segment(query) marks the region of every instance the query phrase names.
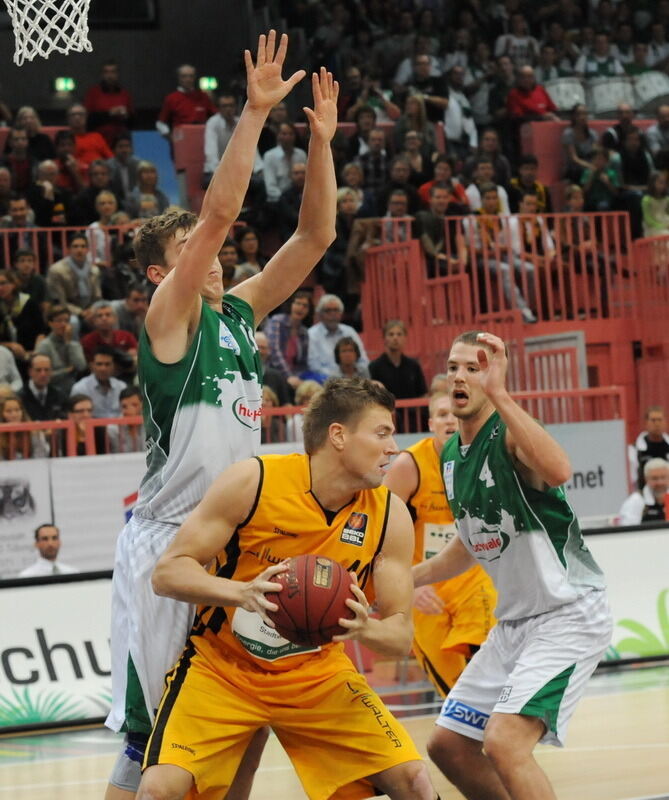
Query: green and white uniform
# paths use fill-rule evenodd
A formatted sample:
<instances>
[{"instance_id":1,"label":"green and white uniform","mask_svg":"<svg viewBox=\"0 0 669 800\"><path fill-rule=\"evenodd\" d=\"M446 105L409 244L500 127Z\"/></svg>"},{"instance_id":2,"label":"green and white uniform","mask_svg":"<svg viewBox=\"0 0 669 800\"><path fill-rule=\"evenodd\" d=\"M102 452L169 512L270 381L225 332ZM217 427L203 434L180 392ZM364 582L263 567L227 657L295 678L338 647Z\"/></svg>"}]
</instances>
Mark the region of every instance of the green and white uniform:
<instances>
[{"instance_id":1,"label":"green and white uniform","mask_svg":"<svg viewBox=\"0 0 669 800\"><path fill-rule=\"evenodd\" d=\"M116 731L149 732L164 686L164 677L182 651L192 622L193 609L190 605L155 595L150 584L153 568L188 514L195 508L215 478L232 463L256 455L260 442L261 385L262 369L254 338L253 310L244 300L227 295L220 315L203 303L200 321L187 353L175 364L163 364L152 354L146 329L140 335L138 368L147 438L147 467L133 515L118 539L112 593L112 709L105 724Z\"/></svg>"},{"instance_id":2,"label":"green and white uniform","mask_svg":"<svg viewBox=\"0 0 669 800\"><path fill-rule=\"evenodd\" d=\"M446 700L437 723L480 741L490 712L517 713L543 718L547 729L543 742L562 744L567 724L587 681L609 643L612 628L603 575L583 541L578 522L562 487L538 491L525 483L506 448L506 426L495 411L468 447L461 444L459 433L446 442L441 459L446 492L462 542L491 577L498 592L497 625L462 674Z\"/></svg>"}]
</instances>

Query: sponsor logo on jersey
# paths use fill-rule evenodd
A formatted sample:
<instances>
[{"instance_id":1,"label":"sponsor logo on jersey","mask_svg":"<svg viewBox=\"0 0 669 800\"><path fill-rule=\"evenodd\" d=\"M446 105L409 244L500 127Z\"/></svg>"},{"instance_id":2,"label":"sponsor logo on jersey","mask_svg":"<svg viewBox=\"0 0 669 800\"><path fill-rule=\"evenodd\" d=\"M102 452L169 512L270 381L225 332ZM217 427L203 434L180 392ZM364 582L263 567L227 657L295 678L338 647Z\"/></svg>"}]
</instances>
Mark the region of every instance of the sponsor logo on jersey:
<instances>
[{"instance_id":1,"label":"sponsor logo on jersey","mask_svg":"<svg viewBox=\"0 0 669 800\"><path fill-rule=\"evenodd\" d=\"M273 532L279 535L293 538L297 538L298 534L297 533L289 532L275 526L273 529Z\"/></svg>"},{"instance_id":2,"label":"sponsor logo on jersey","mask_svg":"<svg viewBox=\"0 0 669 800\"><path fill-rule=\"evenodd\" d=\"M508 701L511 695L512 691L512 686L503 686L498 699L498 702L503 703Z\"/></svg>"},{"instance_id":3,"label":"sponsor logo on jersey","mask_svg":"<svg viewBox=\"0 0 669 800\"><path fill-rule=\"evenodd\" d=\"M480 531L475 532L473 531L469 532L469 541L472 549L477 558L486 561L492 561L498 559L508 545L510 540L509 536L502 531L499 526L488 526L484 523Z\"/></svg>"},{"instance_id":4,"label":"sponsor logo on jersey","mask_svg":"<svg viewBox=\"0 0 669 800\"><path fill-rule=\"evenodd\" d=\"M450 719L480 730L484 730L490 715L456 700L447 700L442 709L440 716L446 718Z\"/></svg>"},{"instance_id":5,"label":"sponsor logo on jersey","mask_svg":"<svg viewBox=\"0 0 669 800\"><path fill-rule=\"evenodd\" d=\"M171 748L182 750L187 752L194 756L197 752L195 750L188 746L173 742L171 744Z\"/></svg>"},{"instance_id":6,"label":"sponsor logo on jersey","mask_svg":"<svg viewBox=\"0 0 669 800\"><path fill-rule=\"evenodd\" d=\"M260 406L260 400L255 401L251 401L247 398L243 396L236 399L232 405L232 412L235 418L244 426L257 431L260 427L260 418L262 414L262 410ZM257 406L251 407L250 402L257 403Z\"/></svg>"},{"instance_id":7,"label":"sponsor logo on jersey","mask_svg":"<svg viewBox=\"0 0 669 800\"><path fill-rule=\"evenodd\" d=\"M219 320L219 346L224 349L232 350L236 355L240 355L241 351L239 345L226 324L221 320Z\"/></svg>"},{"instance_id":8,"label":"sponsor logo on jersey","mask_svg":"<svg viewBox=\"0 0 669 800\"><path fill-rule=\"evenodd\" d=\"M455 462L451 460L444 463L443 470L443 475L447 498L450 500L454 500L454 466Z\"/></svg>"},{"instance_id":9,"label":"sponsor logo on jersey","mask_svg":"<svg viewBox=\"0 0 669 800\"><path fill-rule=\"evenodd\" d=\"M368 515L361 512L352 512L344 526L340 537L340 541L358 546L362 546L364 540L368 519Z\"/></svg>"}]
</instances>

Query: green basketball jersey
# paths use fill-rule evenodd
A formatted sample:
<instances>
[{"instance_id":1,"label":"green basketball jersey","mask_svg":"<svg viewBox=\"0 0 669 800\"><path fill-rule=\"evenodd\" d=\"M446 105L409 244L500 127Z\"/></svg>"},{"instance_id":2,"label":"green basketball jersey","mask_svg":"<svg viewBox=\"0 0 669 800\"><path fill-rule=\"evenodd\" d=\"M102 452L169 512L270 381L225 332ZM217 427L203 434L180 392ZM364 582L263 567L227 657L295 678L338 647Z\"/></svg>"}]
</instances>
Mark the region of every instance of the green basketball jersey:
<instances>
[{"instance_id":1,"label":"green basketball jersey","mask_svg":"<svg viewBox=\"0 0 669 800\"><path fill-rule=\"evenodd\" d=\"M460 536L465 546L491 576L498 592L498 605L494 614L501 620L519 619L547 612L574 601L593 589L604 588L603 574L584 543L578 522L562 487L539 491L526 484L515 468L505 444L506 426L496 411L486 422L468 448L461 447L460 434L453 435L442 450L442 473L447 494Z\"/></svg>"},{"instance_id":2,"label":"green basketball jersey","mask_svg":"<svg viewBox=\"0 0 669 800\"><path fill-rule=\"evenodd\" d=\"M139 382L143 397L144 421L147 439L147 470L140 487L138 500L133 513L136 517L180 524L201 499L219 473L236 461L254 456L260 444L261 384L262 368L254 338L253 310L246 302L230 294L224 299L222 315L203 303L200 321L188 351L181 360L173 364L162 363L152 353L146 329L140 333L138 364Z\"/></svg>"}]
</instances>

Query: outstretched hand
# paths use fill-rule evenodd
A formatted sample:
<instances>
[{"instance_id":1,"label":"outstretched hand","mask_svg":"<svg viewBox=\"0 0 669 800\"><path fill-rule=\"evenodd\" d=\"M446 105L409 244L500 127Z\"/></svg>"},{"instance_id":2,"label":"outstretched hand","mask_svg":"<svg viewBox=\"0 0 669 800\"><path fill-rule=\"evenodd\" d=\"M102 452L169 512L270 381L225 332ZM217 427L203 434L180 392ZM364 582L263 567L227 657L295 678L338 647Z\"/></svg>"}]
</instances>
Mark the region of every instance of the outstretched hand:
<instances>
[{"instance_id":1,"label":"outstretched hand","mask_svg":"<svg viewBox=\"0 0 669 800\"><path fill-rule=\"evenodd\" d=\"M324 67L320 67L320 73L312 73L312 88L314 100L314 108L303 107L303 110L308 119L312 136L327 142L333 138L337 128L337 102L339 90L339 83L333 79L332 73L328 72Z\"/></svg>"},{"instance_id":2,"label":"outstretched hand","mask_svg":"<svg viewBox=\"0 0 669 800\"><path fill-rule=\"evenodd\" d=\"M477 339L487 347L478 349L477 356L480 369L479 382L481 387L488 397L493 399L496 394L506 391L505 382L508 363L504 342L498 337L489 333L479 333Z\"/></svg>"},{"instance_id":3,"label":"outstretched hand","mask_svg":"<svg viewBox=\"0 0 669 800\"><path fill-rule=\"evenodd\" d=\"M276 37L276 30L271 30L268 36L260 35L258 43L257 62L254 66L250 50L245 50L244 54L247 76L247 87L248 103L250 108L268 113L271 108L282 100L307 73L303 70L298 70L286 81L282 80L281 73L287 50L288 38L286 34L282 34L278 48L275 53Z\"/></svg>"}]
</instances>

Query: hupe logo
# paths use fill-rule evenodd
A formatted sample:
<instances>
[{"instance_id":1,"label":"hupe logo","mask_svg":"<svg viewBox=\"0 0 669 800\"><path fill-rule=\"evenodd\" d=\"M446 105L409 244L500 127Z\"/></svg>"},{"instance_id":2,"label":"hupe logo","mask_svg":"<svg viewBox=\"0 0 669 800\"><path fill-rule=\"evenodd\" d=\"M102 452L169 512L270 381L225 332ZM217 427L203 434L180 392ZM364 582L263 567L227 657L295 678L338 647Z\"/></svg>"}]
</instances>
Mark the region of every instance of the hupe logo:
<instances>
[{"instance_id":1,"label":"hupe logo","mask_svg":"<svg viewBox=\"0 0 669 800\"><path fill-rule=\"evenodd\" d=\"M260 427L260 418L262 414L262 410L260 406L260 399L252 401L244 397L239 397L232 403L232 411L235 418L244 426L253 430L258 430ZM252 402L255 407L250 407Z\"/></svg>"}]
</instances>

